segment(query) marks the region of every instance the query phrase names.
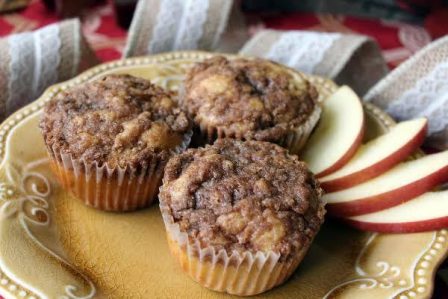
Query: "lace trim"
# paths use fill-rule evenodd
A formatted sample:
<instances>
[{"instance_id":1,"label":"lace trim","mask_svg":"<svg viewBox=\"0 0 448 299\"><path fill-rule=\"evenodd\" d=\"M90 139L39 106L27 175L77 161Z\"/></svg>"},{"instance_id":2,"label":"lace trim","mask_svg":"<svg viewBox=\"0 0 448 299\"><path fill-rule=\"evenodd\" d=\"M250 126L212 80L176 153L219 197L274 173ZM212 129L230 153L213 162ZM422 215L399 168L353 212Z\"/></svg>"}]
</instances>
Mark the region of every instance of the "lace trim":
<instances>
[{"instance_id":1,"label":"lace trim","mask_svg":"<svg viewBox=\"0 0 448 299\"><path fill-rule=\"evenodd\" d=\"M421 116L429 117L429 131L431 134L445 129L448 125L448 118L445 117L448 115L448 86L445 79L448 78L448 61L437 65L431 72L417 82L415 86L405 92L396 100L390 103L386 111L398 119L402 120Z\"/></svg>"},{"instance_id":2,"label":"lace trim","mask_svg":"<svg viewBox=\"0 0 448 299\"><path fill-rule=\"evenodd\" d=\"M35 56L36 68L35 66L34 73L33 94L38 96L50 85L58 81L58 67L60 63L60 58L59 51L61 46L61 42L59 36L59 25L51 25L35 32L34 36Z\"/></svg>"},{"instance_id":3,"label":"lace trim","mask_svg":"<svg viewBox=\"0 0 448 299\"><path fill-rule=\"evenodd\" d=\"M149 41L148 48L148 53L154 53L163 52L171 49L177 34L177 25L182 16L183 10L183 0L162 0L160 3L160 8L159 12L157 16L157 21L154 27L153 32L153 38Z\"/></svg>"},{"instance_id":4,"label":"lace trim","mask_svg":"<svg viewBox=\"0 0 448 299\"><path fill-rule=\"evenodd\" d=\"M389 99L383 95L390 85L400 81L403 74L414 71L420 76L421 72L421 68L427 69L428 65L424 63L425 56L429 53L438 54L434 56L436 62L446 59L446 55L443 54L448 42L448 37L443 37L429 44L401 64L380 81L373 86L363 97L364 101L369 101L379 106L384 109L387 105L383 102ZM412 82L403 82L400 87L399 90L408 88L408 85Z\"/></svg>"},{"instance_id":5,"label":"lace trim","mask_svg":"<svg viewBox=\"0 0 448 299\"><path fill-rule=\"evenodd\" d=\"M341 34L335 33L318 34L310 32L284 32L280 38L270 49L266 57L267 58L300 70L307 73L313 73L315 68L322 60L324 55L334 42L341 37Z\"/></svg>"},{"instance_id":6,"label":"lace trim","mask_svg":"<svg viewBox=\"0 0 448 299\"><path fill-rule=\"evenodd\" d=\"M8 114L23 106L42 93L44 89L58 80L58 67L60 60L59 50L61 45L59 37L59 26L55 24L46 27L33 33L25 33L11 36L8 40L9 46L9 53L11 58L10 65L11 79L9 83L9 87L10 93L6 105L6 109Z\"/></svg>"},{"instance_id":7,"label":"lace trim","mask_svg":"<svg viewBox=\"0 0 448 299\"><path fill-rule=\"evenodd\" d=\"M416 52L431 42L431 38L427 31L420 27L406 24L402 24L399 27L398 36L400 40L404 47L408 49L414 53Z\"/></svg>"},{"instance_id":8,"label":"lace trim","mask_svg":"<svg viewBox=\"0 0 448 299\"><path fill-rule=\"evenodd\" d=\"M437 105L432 105L427 108L424 112L423 116L427 117L429 119L428 130L430 134L438 133L448 128L448 117L447 119L448 111L448 92L443 94L438 97L433 99L434 103L437 103Z\"/></svg>"},{"instance_id":9,"label":"lace trim","mask_svg":"<svg viewBox=\"0 0 448 299\"><path fill-rule=\"evenodd\" d=\"M153 30L153 38L149 41L148 50L151 53L163 52L172 50L191 49L197 48L199 41L203 34L203 26L206 21L209 4L209 0L162 0L160 4L160 10L157 17L157 22Z\"/></svg>"},{"instance_id":10,"label":"lace trim","mask_svg":"<svg viewBox=\"0 0 448 299\"><path fill-rule=\"evenodd\" d=\"M198 47L198 43L203 34L203 27L207 19L207 14L209 6L209 0L186 0L185 5L184 12L176 38L173 49L175 50L190 49L195 49Z\"/></svg>"},{"instance_id":11,"label":"lace trim","mask_svg":"<svg viewBox=\"0 0 448 299\"><path fill-rule=\"evenodd\" d=\"M9 96L6 103L6 111L8 115L19 107L24 105L29 97L29 87L33 85L33 76L35 64L34 59L35 59L34 52L34 43L31 33L22 33L24 34L13 35L8 39L9 47L9 53L11 58L10 63L10 69L11 77L9 83Z\"/></svg>"}]
</instances>

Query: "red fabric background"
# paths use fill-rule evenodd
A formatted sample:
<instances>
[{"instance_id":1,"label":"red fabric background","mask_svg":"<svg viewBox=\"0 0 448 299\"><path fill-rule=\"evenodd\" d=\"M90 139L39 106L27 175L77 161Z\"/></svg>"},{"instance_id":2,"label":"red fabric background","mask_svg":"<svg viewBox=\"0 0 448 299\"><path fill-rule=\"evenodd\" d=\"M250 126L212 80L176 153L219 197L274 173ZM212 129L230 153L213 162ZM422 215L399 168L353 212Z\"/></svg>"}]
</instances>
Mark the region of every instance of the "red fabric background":
<instances>
[{"instance_id":1,"label":"red fabric background","mask_svg":"<svg viewBox=\"0 0 448 299\"><path fill-rule=\"evenodd\" d=\"M256 30L264 28L283 29L302 29L335 32L349 32L367 35L377 40L383 50L384 55L390 66L394 67L406 59L416 51L431 41L431 37L424 28L391 21L373 20L331 15L327 14L318 15L297 12L288 14L264 16L256 15L248 16L249 32L253 34ZM81 17L83 21L83 30L91 45L102 60L107 61L120 58L126 40L126 32L116 24L112 5L106 4L87 9ZM14 33L33 30L55 22L59 21L55 14L47 10L40 0L32 0L30 5L21 12L0 15L0 36L6 36Z\"/></svg>"}]
</instances>

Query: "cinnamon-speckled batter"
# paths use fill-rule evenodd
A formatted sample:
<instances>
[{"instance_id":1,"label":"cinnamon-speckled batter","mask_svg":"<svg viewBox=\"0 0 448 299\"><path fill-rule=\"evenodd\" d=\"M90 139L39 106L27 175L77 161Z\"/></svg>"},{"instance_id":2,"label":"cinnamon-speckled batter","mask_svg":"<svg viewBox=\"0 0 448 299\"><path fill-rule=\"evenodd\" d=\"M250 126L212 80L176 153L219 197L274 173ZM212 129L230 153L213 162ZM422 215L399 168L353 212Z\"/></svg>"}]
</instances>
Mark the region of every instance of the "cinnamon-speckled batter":
<instances>
[{"instance_id":1,"label":"cinnamon-speckled batter","mask_svg":"<svg viewBox=\"0 0 448 299\"><path fill-rule=\"evenodd\" d=\"M191 240L199 240L202 246L213 246L219 249L224 247L229 253L233 250L270 251L281 253L282 258L287 258L305 246L313 239L324 219L324 205L321 199L322 191L317 181L304 163L298 160L297 156L289 155L286 150L274 144L257 141L239 141L228 139L220 139L212 146L189 150L172 158L165 169L162 189L159 196L162 212L173 216L175 222L179 224L182 231L187 232Z\"/></svg>"},{"instance_id":2,"label":"cinnamon-speckled batter","mask_svg":"<svg viewBox=\"0 0 448 299\"><path fill-rule=\"evenodd\" d=\"M317 91L306 79L299 75L295 77L283 67L269 61L260 59L238 59L230 60L221 56L217 56L196 64L188 73L185 81L181 104L194 120L197 126L218 128L233 132L247 140L251 139L275 142L281 141L291 129L296 128L307 120L317 104Z\"/></svg>"},{"instance_id":3,"label":"cinnamon-speckled batter","mask_svg":"<svg viewBox=\"0 0 448 299\"><path fill-rule=\"evenodd\" d=\"M88 162L108 163L111 167L119 166L123 167L130 166L136 167L145 163L155 155L163 159L169 159L169 150L178 146L183 142L184 136L191 128L191 124L185 113L179 109L171 94L143 79L127 75L108 75L99 79L60 93L46 105L40 125L46 145L51 148L55 147L64 152L71 154L74 158L83 159Z\"/></svg>"}]
</instances>

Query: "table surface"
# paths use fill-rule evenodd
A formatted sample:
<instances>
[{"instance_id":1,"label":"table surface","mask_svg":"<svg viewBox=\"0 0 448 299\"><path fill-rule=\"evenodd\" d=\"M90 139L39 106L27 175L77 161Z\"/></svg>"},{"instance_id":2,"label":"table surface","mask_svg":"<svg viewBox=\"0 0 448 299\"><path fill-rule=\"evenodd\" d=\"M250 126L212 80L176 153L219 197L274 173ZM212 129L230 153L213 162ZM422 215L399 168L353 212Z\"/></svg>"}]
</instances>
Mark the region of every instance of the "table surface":
<instances>
[{"instance_id":1,"label":"table surface","mask_svg":"<svg viewBox=\"0 0 448 299\"><path fill-rule=\"evenodd\" d=\"M252 35L259 30L266 28L285 30L295 29L364 34L369 36L377 41L390 68L394 68L432 40L429 34L423 27L392 21L365 19L335 15L294 12L293 13L268 15L255 14L245 15L248 33ZM84 33L99 58L103 61L107 61L120 58L125 45L127 32L116 24L113 8L109 3L87 9L82 16ZM33 30L61 20L53 13L48 11L40 0L32 0L27 8L19 12L0 15L0 37L20 32ZM436 285L433 298L448 298L448 263L446 260L441 266L435 278Z\"/></svg>"}]
</instances>

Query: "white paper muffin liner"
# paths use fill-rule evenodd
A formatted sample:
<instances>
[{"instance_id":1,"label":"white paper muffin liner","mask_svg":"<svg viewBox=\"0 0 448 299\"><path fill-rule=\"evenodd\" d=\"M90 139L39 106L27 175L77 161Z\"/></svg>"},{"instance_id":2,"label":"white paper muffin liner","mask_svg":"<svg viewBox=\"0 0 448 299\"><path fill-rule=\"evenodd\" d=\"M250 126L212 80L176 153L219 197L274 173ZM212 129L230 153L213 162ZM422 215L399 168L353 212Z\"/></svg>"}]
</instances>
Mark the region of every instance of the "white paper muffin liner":
<instances>
[{"instance_id":1,"label":"white paper muffin liner","mask_svg":"<svg viewBox=\"0 0 448 299\"><path fill-rule=\"evenodd\" d=\"M87 205L100 210L120 212L135 210L149 206L157 197L159 187L162 179L164 168L168 159L164 160L158 157L153 157L138 169L129 166L125 167L109 167L106 162L101 166L96 162L90 163L83 160L74 158L69 154L63 153L59 148L55 147L48 148L51 154L53 169L64 188ZM185 150L188 146L193 132L189 131L185 136L182 144L170 151L170 156L177 154Z\"/></svg>"},{"instance_id":2,"label":"white paper muffin liner","mask_svg":"<svg viewBox=\"0 0 448 299\"><path fill-rule=\"evenodd\" d=\"M320 118L322 110L321 106L317 103L314 109L309 117L306 122L302 124L298 127L291 129L287 136L278 144L288 149L291 154L297 154L303 147L306 143L313 130L317 124Z\"/></svg>"},{"instance_id":3,"label":"white paper muffin liner","mask_svg":"<svg viewBox=\"0 0 448 299\"><path fill-rule=\"evenodd\" d=\"M319 121L322 109L321 110L320 104L316 104L316 107L306 121L299 126L295 128L290 129L287 135L283 139L276 143L289 150L290 153L297 154L305 144L317 123ZM228 128L208 126L206 123L199 123L199 129L201 137L204 143L212 144L216 139L225 138L229 138L241 140L245 140L243 132L236 132Z\"/></svg>"},{"instance_id":4,"label":"white paper muffin liner","mask_svg":"<svg viewBox=\"0 0 448 299\"><path fill-rule=\"evenodd\" d=\"M266 253L260 251L253 253L246 251L242 253L234 251L229 255L225 249L216 250L213 246L202 248L198 241L192 243L189 239L187 233L181 231L179 225L175 223L172 216L168 214L162 204L160 204L167 234L168 241L171 252L176 258L185 272L194 280L203 286L212 290L242 296L249 296L259 294L271 289L281 284L289 278L302 260L308 250L311 241L293 256L285 261L281 261L281 255L271 251Z\"/></svg>"},{"instance_id":5,"label":"white paper muffin liner","mask_svg":"<svg viewBox=\"0 0 448 299\"><path fill-rule=\"evenodd\" d=\"M308 117L305 122L296 127L290 128L286 136L276 143L289 150L290 153L294 154L298 154L301 149L303 148L312 132L319 120L322 112L321 102L316 102L314 109ZM244 136L244 132L238 132L229 128L212 126L201 120L195 119L196 126L199 130L198 135L192 138L198 137L197 140L198 145L213 144L216 139L225 138L230 138L240 140L248 140ZM308 78L302 73L282 65L274 64L278 67L286 69L287 71L291 73L295 80L302 80ZM185 84L182 84L179 89L179 97L181 102L182 102L186 94Z\"/></svg>"}]
</instances>

